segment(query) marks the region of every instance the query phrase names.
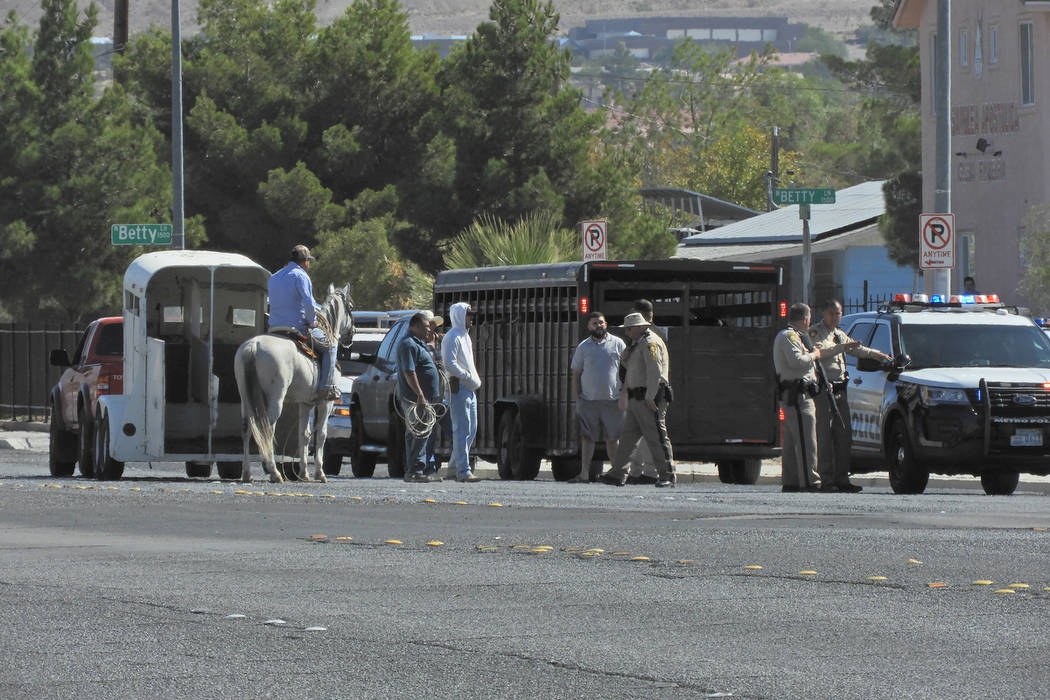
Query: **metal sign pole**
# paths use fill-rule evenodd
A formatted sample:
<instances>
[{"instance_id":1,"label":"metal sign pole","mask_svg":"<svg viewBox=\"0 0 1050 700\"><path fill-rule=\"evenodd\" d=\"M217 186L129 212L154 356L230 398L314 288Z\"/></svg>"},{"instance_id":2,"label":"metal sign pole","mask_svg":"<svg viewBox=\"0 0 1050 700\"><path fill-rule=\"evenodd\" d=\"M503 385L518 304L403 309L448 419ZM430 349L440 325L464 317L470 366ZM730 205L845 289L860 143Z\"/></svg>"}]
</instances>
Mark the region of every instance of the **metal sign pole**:
<instances>
[{"instance_id":1,"label":"metal sign pole","mask_svg":"<svg viewBox=\"0 0 1050 700\"><path fill-rule=\"evenodd\" d=\"M951 214L951 140L950 127L951 91L950 87L951 67L951 43L950 0L937 0L937 32L935 44L935 60L936 86L934 100L936 119L935 174L935 191L934 212L941 214ZM933 292L947 296L951 294L951 268L931 271Z\"/></svg>"},{"instance_id":2,"label":"metal sign pole","mask_svg":"<svg viewBox=\"0 0 1050 700\"><path fill-rule=\"evenodd\" d=\"M184 229L183 142L182 66L181 55L181 13L179 0L172 0L171 18L172 28L172 64L171 73L172 95L172 163L173 185L172 208L173 232L172 248L181 250L185 248Z\"/></svg>"}]
</instances>

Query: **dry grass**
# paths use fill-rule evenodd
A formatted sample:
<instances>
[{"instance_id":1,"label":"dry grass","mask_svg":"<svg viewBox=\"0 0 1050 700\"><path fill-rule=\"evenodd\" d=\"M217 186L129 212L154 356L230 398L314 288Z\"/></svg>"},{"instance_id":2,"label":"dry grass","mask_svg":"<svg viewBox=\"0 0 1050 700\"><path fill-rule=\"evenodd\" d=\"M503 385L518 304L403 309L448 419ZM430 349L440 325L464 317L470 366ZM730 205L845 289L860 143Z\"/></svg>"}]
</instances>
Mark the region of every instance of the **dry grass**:
<instances>
[{"instance_id":1,"label":"dry grass","mask_svg":"<svg viewBox=\"0 0 1050 700\"><path fill-rule=\"evenodd\" d=\"M585 20L602 17L671 16L786 16L792 21L820 27L843 38L863 24L870 23L869 11L875 0L675 0L560 0L555 3L561 16L560 31L583 24ZM401 0L410 18L412 33L462 34L471 32L481 22L487 19L491 0ZM153 24L168 28L171 22L171 0L142 0L131 4L130 26L133 34L143 31ZM11 8L17 11L22 22L37 26L41 12L39 0L0 0L0 14L5 16ZM340 16L349 4L348 0L317 0L315 13L323 25ZM96 0L99 7L99 24L96 35L112 36L113 0ZM198 29L196 21L197 0L183 0L181 6L183 35L194 34ZM87 5L86 0L79 0L82 7Z\"/></svg>"}]
</instances>

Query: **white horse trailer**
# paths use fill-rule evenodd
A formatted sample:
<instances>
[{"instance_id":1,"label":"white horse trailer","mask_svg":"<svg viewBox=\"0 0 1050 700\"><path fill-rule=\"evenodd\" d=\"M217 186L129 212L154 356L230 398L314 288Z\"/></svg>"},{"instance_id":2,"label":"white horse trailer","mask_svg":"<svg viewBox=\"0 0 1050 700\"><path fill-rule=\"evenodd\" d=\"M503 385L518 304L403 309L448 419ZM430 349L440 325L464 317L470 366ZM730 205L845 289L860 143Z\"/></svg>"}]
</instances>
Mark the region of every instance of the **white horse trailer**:
<instances>
[{"instance_id":1,"label":"white horse trailer","mask_svg":"<svg viewBox=\"0 0 1050 700\"><path fill-rule=\"evenodd\" d=\"M214 461L224 479L240 477L242 453L240 400L234 374L234 355L243 341L265 332L269 271L243 255L216 252L175 250L144 254L132 262L124 276L124 393L99 398L95 424L95 475L100 479L116 479L122 475L125 461L185 461L189 476L209 476Z\"/></svg>"}]
</instances>

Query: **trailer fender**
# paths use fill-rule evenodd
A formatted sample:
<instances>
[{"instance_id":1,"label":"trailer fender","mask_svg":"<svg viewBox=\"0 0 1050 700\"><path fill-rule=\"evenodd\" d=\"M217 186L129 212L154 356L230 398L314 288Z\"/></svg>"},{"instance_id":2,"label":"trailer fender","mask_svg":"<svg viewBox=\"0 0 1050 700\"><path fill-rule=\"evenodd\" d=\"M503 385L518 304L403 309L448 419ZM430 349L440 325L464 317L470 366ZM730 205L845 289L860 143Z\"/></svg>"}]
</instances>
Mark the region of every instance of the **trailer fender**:
<instances>
[{"instance_id":1,"label":"trailer fender","mask_svg":"<svg viewBox=\"0 0 1050 700\"><path fill-rule=\"evenodd\" d=\"M495 415L495 426L499 426L503 415L508 411L516 412L521 418L524 429L525 446L546 449L546 413L542 399L535 396L519 395L498 398L494 403Z\"/></svg>"},{"instance_id":2,"label":"trailer fender","mask_svg":"<svg viewBox=\"0 0 1050 700\"><path fill-rule=\"evenodd\" d=\"M110 457L123 462L141 459L141 450L139 446L142 440L141 431L136 425L131 435L125 433L124 425L126 414L127 401L125 395L107 395L98 398L95 420L97 427L102 425L102 418L108 417L108 423L110 431Z\"/></svg>"}]
</instances>

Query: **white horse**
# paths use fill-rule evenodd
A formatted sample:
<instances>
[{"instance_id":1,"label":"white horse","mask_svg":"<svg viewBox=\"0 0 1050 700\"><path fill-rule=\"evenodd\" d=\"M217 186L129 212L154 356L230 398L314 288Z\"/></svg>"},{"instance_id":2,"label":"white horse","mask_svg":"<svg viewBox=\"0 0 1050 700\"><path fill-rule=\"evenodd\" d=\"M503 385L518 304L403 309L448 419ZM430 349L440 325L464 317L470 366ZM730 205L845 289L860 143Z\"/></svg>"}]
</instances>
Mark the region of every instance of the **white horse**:
<instances>
[{"instance_id":1,"label":"white horse","mask_svg":"<svg viewBox=\"0 0 1050 700\"><path fill-rule=\"evenodd\" d=\"M310 433L309 418L313 411L316 440L314 459L314 478L327 482L323 467L323 451L327 433L327 419L332 410L333 401L317 400L319 363L303 355L291 339L277 335L265 334L249 339L239 347L235 357L234 370L241 399L243 452L242 482L251 483L249 456L250 439L255 441L265 470L269 473L271 483L284 481L275 464L274 432L284 404L298 405L299 478L310 481L307 461ZM325 329L333 343L332 352L336 352L335 342L348 347L353 335L352 304L349 285L337 290L330 284L327 298L318 313L318 325Z\"/></svg>"}]
</instances>

